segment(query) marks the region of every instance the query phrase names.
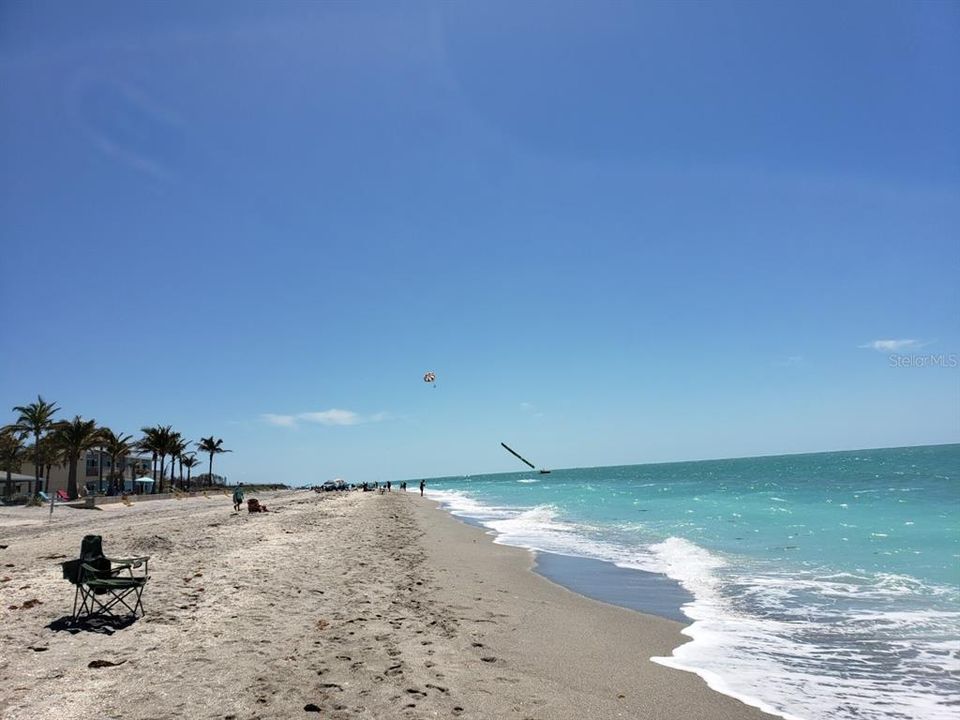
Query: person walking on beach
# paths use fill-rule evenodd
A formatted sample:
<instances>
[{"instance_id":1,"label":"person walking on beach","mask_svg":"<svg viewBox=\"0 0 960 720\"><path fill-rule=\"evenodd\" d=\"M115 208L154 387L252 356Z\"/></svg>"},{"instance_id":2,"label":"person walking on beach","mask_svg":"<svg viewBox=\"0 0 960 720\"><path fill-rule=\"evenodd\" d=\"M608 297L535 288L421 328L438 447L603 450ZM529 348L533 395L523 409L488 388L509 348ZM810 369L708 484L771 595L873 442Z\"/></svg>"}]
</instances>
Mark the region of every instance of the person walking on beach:
<instances>
[{"instance_id":1,"label":"person walking on beach","mask_svg":"<svg viewBox=\"0 0 960 720\"><path fill-rule=\"evenodd\" d=\"M425 485L425 480L421 480L419 484L420 496L423 497Z\"/></svg>"},{"instance_id":2,"label":"person walking on beach","mask_svg":"<svg viewBox=\"0 0 960 720\"><path fill-rule=\"evenodd\" d=\"M392 492L391 488L392 486L391 481L388 480L386 484L387 492Z\"/></svg>"},{"instance_id":3,"label":"person walking on beach","mask_svg":"<svg viewBox=\"0 0 960 720\"><path fill-rule=\"evenodd\" d=\"M233 493L233 500L234 510L238 512L240 511L243 502L244 496L244 492L241 482L235 489Z\"/></svg>"}]
</instances>

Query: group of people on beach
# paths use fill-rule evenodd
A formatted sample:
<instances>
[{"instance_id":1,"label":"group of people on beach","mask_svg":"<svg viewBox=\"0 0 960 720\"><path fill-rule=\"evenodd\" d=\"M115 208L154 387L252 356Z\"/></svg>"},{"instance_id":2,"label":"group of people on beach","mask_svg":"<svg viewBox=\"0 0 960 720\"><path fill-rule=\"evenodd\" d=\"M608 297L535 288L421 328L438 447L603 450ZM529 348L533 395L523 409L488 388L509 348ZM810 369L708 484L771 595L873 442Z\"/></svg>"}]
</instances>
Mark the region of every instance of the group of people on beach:
<instances>
[{"instance_id":1,"label":"group of people on beach","mask_svg":"<svg viewBox=\"0 0 960 720\"><path fill-rule=\"evenodd\" d=\"M376 486L381 493L386 492L392 492L392 482L388 480L384 487L380 487L378 482ZM425 480L421 480L419 484L420 495L423 497L425 485ZM407 484L406 481L402 481L399 486L400 491L406 492L407 488Z\"/></svg>"},{"instance_id":2,"label":"group of people on beach","mask_svg":"<svg viewBox=\"0 0 960 720\"><path fill-rule=\"evenodd\" d=\"M232 496L234 511L240 512L244 499L244 494L243 483L239 483L234 490ZM388 480L384 486L380 486L379 482L375 483L374 488L369 488L367 483L362 484L362 489L365 493L369 489L377 489L380 493L387 492L392 492L392 482ZM425 480L420 480L419 485L420 496L423 497L426 483ZM407 488L406 480L400 483L400 491L406 492Z\"/></svg>"}]
</instances>

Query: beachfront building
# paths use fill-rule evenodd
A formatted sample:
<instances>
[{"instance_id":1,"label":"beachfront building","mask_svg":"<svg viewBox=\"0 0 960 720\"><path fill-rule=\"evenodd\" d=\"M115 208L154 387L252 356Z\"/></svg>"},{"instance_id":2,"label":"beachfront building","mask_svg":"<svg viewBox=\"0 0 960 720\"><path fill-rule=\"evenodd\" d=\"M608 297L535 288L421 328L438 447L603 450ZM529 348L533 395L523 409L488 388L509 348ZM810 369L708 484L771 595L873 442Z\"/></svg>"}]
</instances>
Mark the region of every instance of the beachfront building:
<instances>
[{"instance_id":1,"label":"beachfront building","mask_svg":"<svg viewBox=\"0 0 960 720\"><path fill-rule=\"evenodd\" d=\"M89 450L77 465L77 488L83 493L85 488L97 488L98 493L106 491L113 471L110 456L97 450ZM117 464L118 477L123 479L128 488L134 478L145 476L152 477L152 459L150 455L131 455L124 458L119 458ZM46 492L54 493L58 490L66 491L68 484L69 466L65 464L41 468L41 486ZM33 463L27 460L22 463L20 474L33 479L35 472Z\"/></svg>"},{"instance_id":2,"label":"beachfront building","mask_svg":"<svg viewBox=\"0 0 960 720\"><path fill-rule=\"evenodd\" d=\"M0 497L6 498L26 494L28 486L30 489L34 480L34 476L21 473L8 472L5 470L0 470L0 485L3 489L0 492Z\"/></svg>"}]
</instances>

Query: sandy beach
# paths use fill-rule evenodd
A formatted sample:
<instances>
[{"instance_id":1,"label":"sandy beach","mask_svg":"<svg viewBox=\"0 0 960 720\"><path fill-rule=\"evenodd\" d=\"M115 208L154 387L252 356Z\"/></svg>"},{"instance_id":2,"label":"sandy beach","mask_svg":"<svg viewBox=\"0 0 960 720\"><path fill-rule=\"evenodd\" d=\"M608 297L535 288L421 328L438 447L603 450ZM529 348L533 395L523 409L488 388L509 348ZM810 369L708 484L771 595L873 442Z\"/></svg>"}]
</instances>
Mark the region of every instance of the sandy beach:
<instances>
[{"instance_id":1,"label":"sandy beach","mask_svg":"<svg viewBox=\"0 0 960 720\"><path fill-rule=\"evenodd\" d=\"M108 505L97 511L58 508L52 518L41 508L1 508L0 518L0 717L11 720L42 718L345 718L559 718L743 719L771 717L709 689L699 677L649 662L685 641L679 623L586 599L531 572L532 553L495 544L485 532L460 522L416 494L289 492L256 495L273 511L265 515L233 513L229 496ZM61 578L59 561L76 557L83 534L102 534L106 555L150 554L150 580L144 594L145 617L112 632L71 631L63 620L71 611L74 588ZM91 668L100 659L114 665Z\"/></svg>"}]
</instances>

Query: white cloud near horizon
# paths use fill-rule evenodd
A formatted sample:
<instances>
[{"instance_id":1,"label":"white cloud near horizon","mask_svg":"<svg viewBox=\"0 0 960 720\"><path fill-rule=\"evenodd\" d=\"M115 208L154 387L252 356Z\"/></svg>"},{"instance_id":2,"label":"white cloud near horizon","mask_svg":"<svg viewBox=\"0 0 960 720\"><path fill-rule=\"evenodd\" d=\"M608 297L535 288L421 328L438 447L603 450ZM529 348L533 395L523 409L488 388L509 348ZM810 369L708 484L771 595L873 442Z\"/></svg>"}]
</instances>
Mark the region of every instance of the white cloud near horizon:
<instances>
[{"instance_id":1,"label":"white cloud near horizon","mask_svg":"<svg viewBox=\"0 0 960 720\"><path fill-rule=\"evenodd\" d=\"M860 346L860 348L871 349L881 352L894 352L906 349L921 347L921 344L916 339L884 339L882 340L875 340Z\"/></svg>"},{"instance_id":2,"label":"white cloud near horizon","mask_svg":"<svg viewBox=\"0 0 960 720\"><path fill-rule=\"evenodd\" d=\"M349 426L370 423L380 422L389 418L388 413L380 412L365 416L350 410L332 408L324 411L313 411L290 414L263 413L260 419L268 424L280 427L297 428L301 422L329 426Z\"/></svg>"}]
</instances>

